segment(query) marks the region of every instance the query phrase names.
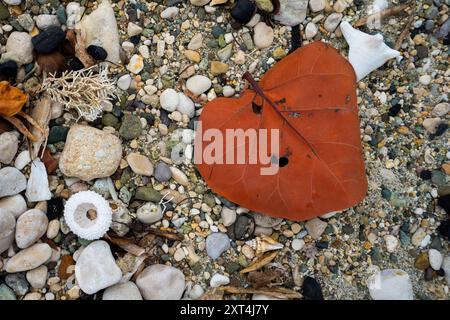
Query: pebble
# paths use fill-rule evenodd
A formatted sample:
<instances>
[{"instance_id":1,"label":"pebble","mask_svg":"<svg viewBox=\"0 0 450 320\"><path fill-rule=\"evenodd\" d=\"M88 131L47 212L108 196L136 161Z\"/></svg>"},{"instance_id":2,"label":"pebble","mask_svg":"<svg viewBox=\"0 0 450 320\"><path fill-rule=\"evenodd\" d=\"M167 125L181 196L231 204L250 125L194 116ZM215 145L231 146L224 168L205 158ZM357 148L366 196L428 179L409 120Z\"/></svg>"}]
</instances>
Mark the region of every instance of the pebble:
<instances>
[{"instance_id":1,"label":"pebble","mask_svg":"<svg viewBox=\"0 0 450 320\"><path fill-rule=\"evenodd\" d=\"M129 21L127 28L127 32L129 37L132 37L141 34L143 30L143 28L134 23L130 22Z\"/></svg>"},{"instance_id":2,"label":"pebble","mask_svg":"<svg viewBox=\"0 0 450 320\"><path fill-rule=\"evenodd\" d=\"M142 206L136 211L137 219L141 222L145 224L151 224L156 222L162 219L163 217L163 212L161 206L151 202L148 202Z\"/></svg>"},{"instance_id":3,"label":"pebble","mask_svg":"<svg viewBox=\"0 0 450 320\"><path fill-rule=\"evenodd\" d=\"M441 267L443 262L443 257L441 253L438 250L434 249L430 249L428 252L429 263L432 268L437 271L440 270Z\"/></svg>"},{"instance_id":4,"label":"pebble","mask_svg":"<svg viewBox=\"0 0 450 320\"><path fill-rule=\"evenodd\" d=\"M231 15L235 21L239 22L237 23L245 24L249 22L255 13L256 9L255 5L252 1L248 0L238 0L236 4L234 6L231 11Z\"/></svg>"},{"instance_id":5,"label":"pebble","mask_svg":"<svg viewBox=\"0 0 450 320\"><path fill-rule=\"evenodd\" d=\"M128 155L126 159L133 172L139 175L147 176L151 176L152 175L154 170L152 164L148 158L138 153L132 153Z\"/></svg>"},{"instance_id":6,"label":"pebble","mask_svg":"<svg viewBox=\"0 0 450 320\"><path fill-rule=\"evenodd\" d=\"M324 10L327 3L326 0L310 0L309 2L309 6L312 12L318 12Z\"/></svg>"},{"instance_id":7,"label":"pebble","mask_svg":"<svg viewBox=\"0 0 450 320\"><path fill-rule=\"evenodd\" d=\"M18 194L17 195L6 197L0 199L0 209L5 209L9 211L16 219L27 210L27 205L25 200L22 195Z\"/></svg>"},{"instance_id":8,"label":"pebble","mask_svg":"<svg viewBox=\"0 0 450 320\"><path fill-rule=\"evenodd\" d=\"M88 54L98 61L103 61L107 59L108 54L106 50L99 46L93 45L89 45L86 50Z\"/></svg>"},{"instance_id":9,"label":"pebble","mask_svg":"<svg viewBox=\"0 0 450 320\"><path fill-rule=\"evenodd\" d=\"M175 7L169 7L165 9L161 12L161 18L166 19L173 19L177 17L179 13L179 8Z\"/></svg>"},{"instance_id":10,"label":"pebble","mask_svg":"<svg viewBox=\"0 0 450 320\"><path fill-rule=\"evenodd\" d=\"M188 45L188 49L191 50L197 50L201 48L202 47L203 37L201 33L196 33L191 39Z\"/></svg>"},{"instance_id":11,"label":"pebble","mask_svg":"<svg viewBox=\"0 0 450 320\"><path fill-rule=\"evenodd\" d=\"M48 273L48 269L47 266L43 265L35 269L31 270L26 273L26 278L27 280L34 289L41 289L45 287L47 280Z\"/></svg>"},{"instance_id":12,"label":"pebble","mask_svg":"<svg viewBox=\"0 0 450 320\"><path fill-rule=\"evenodd\" d=\"M172 173L169 166L165 163L163 162L159 162L156 167L154 175L156 180L157 180L160 182L166 182L170 180L172 176Z\"/></svg>"},{"instance_id":13,"label":"pebble","mask_svg":"<svg viewBox=\"0 0 450 320\"><path fill-rule=\"evenodd\" d=\"M134 74L138 74L143 70L144 66L144 61L142 56L137 54L134 54L130 59L130 60L127 66L127 70L133 73Z\"/></svg>"},{"instance_id":14,"label":"pebble","mask_svg":"<svg viewBox=\"0 0 450 320\"><path fill-rule=\"evenodd\" d=\"M65 38L65 33L59 26L53 26L42 32L32 38L32 42L34 49L39 53L50 53L54 51L58 48Z\"/></svg>"},{"instance_id":15,"label":"pebble","mask_svg":"<svg viewBox=\"0 0 450 320\"><path fill-rule=\"evenodd\" d=\"M296 251L302 250L303 249L305 245L305 241L302 239L294 239L291 244L292 248Z\"/></svg>"},{"instance_id":16,"label":"pebble","mask_svg":"<svg viewBox=\"0 0 450 320\"><path fill-rule=\"evenodd\" d=\"M419 77L419 82L424 85L429 85L431 82L431 76L429 75L423 75Z\"/></svg>"},{"instance_id":17,"label":"pebble","mask_svg":"<svg viewBox=\"0 0 450 320\"><path fill-rule=\"evenodd\" d=\"M316 24L312 22L308 23L305 29L305 35L308 40L312 39L313 38L317 35L319 29L318 28Z\"/></svg>"},{"instance_id":18,"label":"pebble","mask_svg":"<svg viewBox=\"0 0 450 320\"><path fill-rule=\"evenodd\" d=\"M1 134L0 135L0 163L6 164L10 164L14 158L17 152L18 148L18 139L17 135L13 132L5 132Z\"/></svg>"},{"instance_id":19,"label":"pebble","mask_svg":"<svg viewBox=\"0 0 450 320\"><path fill-rule=\"evenodd\" d=\"M139 46L138 50L140 54L141 54L144 59L149 59L150 57L150 51L149 47L145 45L140 45L142 46Z\"/></svg>"},{"instance_id":20,"label":"pebble","mask_svg":"<svg viewBox=\"0 0 450 320\"><path fill-rule=\"evenodd\" d=\"M16 295L15 297L14 291L5 284L1 283L3 284L0 284L0 301L13 300L17 300Z\"/></svg>"},{"instance_id":21,"label":"pebble","mask_svg":"<svg viewBox=\"0 0 450 320\"><path fill-rule=\"evenodd\" d=\"M231 56L233 52L233 44L231 43L226 46L218 51L217 52L217 57L218 57L220 61L224 62L228 60Z\"/></svg>"},{"instance_id":22,"label":"pebble","mask_svg":"<svg viewBox=\"0 0 450 320\"><path fill-rule=\"evenodd\" d=\"M179 169L175 167L170 167L171 172L172 174L172 178L181 185L186 186L190 185L189 184L189 180L185 174Z\"/></svg>"},{"instance_id":23,"label":"pebble","mask_svg":"<svg viewBox=\"0 0 450 320\"><path fill-rule=\"evenodd\" d=\"M229 68L229 65L225 63L218 61L212 61L211 64L210 71L213 76L217 76L221 74L223 74L227 72Z\"/></svg>"},{"instance_id":24,"label":"pebble","mask_svg":"<svg viewBox=\"0 0 450 320\"><path fill-rule=\"evenodd\" d=\"M293 26L300 24L305 20L308 8L308 0L280 0L280 8L278 13L274 16L275 20L279 21L282 25Z\"/></svg>"},{"instance_id":25,"label":"pebble","mask_svg":"<svg viewBox=\"0 0 450 320\"><path fill-rule=\"evenodd\" d=\"M119 282L122 277L122 272L115 262L108 243L102 240L98 240L91 243L84 249L76 262L75 269L75 276L79 286L84 293L93 294L103 289L111 286Z\"/></svg>"},{"instance_id":26,"label":"pebble","mask_svg":"<svg viewBox=\"0 0 450 320\"><path fill-rule=\"evenodd\" d=\"M205 92L210 89L212 84L210 79L204 76L200 75L194 75L187 80L186 85L187 89L195 95L199 95Z\"/></svg>"},{"instance_id":27,"label":"pebble","mask_svg":"<svg viewBox=\"0 0 450 320\"><path fill-rule=\"evenodd\" d=\"M122 121L121 125L119 129L119 135L123 138L127 140L131 140L136 138L140 136L142 131L142 125L139 117L136 116L131 114L127 114L122 117Z\"/></svg>"},{"instance_id":28,"label":"pebble","mask_svg":"<svg viewBox=\"0 0 450 320\"><path fill-rule=\"evenodd\" d=\"M322 290L320 285L318 281L315 279L311 277L306 277L303 282L302 289L305 300L324 300Z\"/></svg>"},{"instance_id":29,"label":"pebble","mask_svg":"<svg viewBox=\"0 0 450 320\"><path fill-rule=\"evenodd\" d=\"M28 150L24 150L18 154L15 160L14 165L18 170L22 170L27 165L31 162L30 151Z\"/></svg>"},{"instance_id":30,"label":"pebble","mask_svg":"<svg viewBox=\"0 0 450 320\"><path fill-rule=\"evenodd\" d=\"M180 300L185 288L185 277L181 271L173 267L160 264L155 264L147 267L140 273L136 280L136 284L145 300Z\"/></svg>"},{"instance_id":31,"label":"pebble","mask_svg":"<svg viewBox=\"0 0 450 320\"><path fill-rule=\"evenodd\" d=\"M415 247L421 246L421 244L423 240L426 236L427 235L424 229L422 228L418 228L416 232L415 232L411 238L411 242Z\"/></svg>"},{"instance_id":32,"label":"pebble","mask_svg":"<svg viewBox=\"0 0 450 320\"><path fill-rule=\"evenodd\" d=\"M126 91L130 87L132 80L131 76L129 74L125 74L119 78L117 82L117 86L122 90Z\"/></svg>"},{"instance_id":33,"label":"pebble","mask_svg":"<svg viewBox=\"0 0 450 320\"><path fill-rule=\"evenodd\" d=\"M139 290L135 283L128 281L128 282L117 284L106 289L105 290L102 297L102 300L143 300L143 299Z\"/></svg>"},{"instance_id":34,"label":"pebble","mask_svg":"<svg viewBox=\"0 0 450 320\"><path fill-rule=\"evenodd\" d=\"M8 210L4 209L0 209L0 254L8 249L12 244L14 240L14 236L16 221L14 217Z\"/></svg>"},{"instance_id":35,"label":"pebble","mask_svg":"<svg viewBox=\"0 0 450 320\"><path fill-rule=\"evenodd\" d=\"M201 61L201 57L199 53L197 51L191 50L185 50L184 53L187 59L193 62L198 63Z\"/></svg>"},{"instance_id":36,"label":"pebble","mask_svg":"<svg viewBox=\"0 0 450 320\"><path fill-rule=\"evenodd\" d=\"M439 126L443 121L439 118L428 118L424 120L422 124L426 130L430 133L435 134Z\"/></svg>"},{"instance_id":37,"label":"pebble","mask_svg":"<svg viewBox=\"0 0 450 320\"><path fill-rule=\"evenodd\" d=\"M183 260L186 256L185 252L184 252L183 248L179 247L181 248L178 248L175 252L173 256L175 261L178 262Z\"/></svg>"},{"instance_id":38,"label":"pebble","mask_svg":"<svg viewBox=\"0 0 450 320\"><path fill-rule=\"evenodd\" d=\"M195 114L195 106L193 101L183 93L179 92L178 94L179 98L179 102L176 109L183 114L189 116L187 117L192 118Z\"/></svg>"},{"instance_id":39,"label":"pebble","mask_svg":"<svg viewBox=\"0 0 450 320\"><path fill-rule=\"evenodd\" d=\"M0 198L7 196L12 196L17 194L21 192L26 189L26 179L24 175L20 171L13 167L5 167L0 170Z\"/></svg>"},{"instance_id":40,"label":"pebble","mask_svg":"<svg viewBox=\"0 0 450 320\"><path fill-rule=\"evenodd\" d=\"M39 29L44 30L45 30L52 26L60 26L60 23L58 18L56 15L46 14L41 14L36 17L35 18L36 25Z\"/></svg>"},{"instance_id":41,"label":"pebble","mask_svg":"<svg viewBox=\"0 0 450 320\"><path fill-rule=\"evenodd\" d=\"M135 197L137 200L141 200L153 202L158 202L161 200L162 196L159 192L154 189L150 187L138 187L136 191Z\"/></svg>"},{"instance_id":42,"label":"pebble","mask_svg":"<svg viewBox=\"0 0 450 320\"><path fill-rule=\"evenodd\" d=\"M128 233L129 229L128 225L130 225L133 219L133 217L130 213L126 205L119 200L109 200L109 205L112 210L112 218L111 229L118 235L123 237Z\"/></svg>"},{"instance_id":43,"label":"pebble","mask_svg":"<svg viewBox=\"0 0 450 320\"><path fill-rule=\"evenodd\" d=\"M209 257L215 260L215 259L219 258L221 254L230 248L230 240L229 238L226 234L218 232L214 232L216 233L211 233L206 239L206 250Z\"/></svg>"},{"instance_id":44,"label":"pebble","mask_svg":"<svg viewBox=\"0 0 450 320\"><path fill-rule=\"evenodd\" d=\"M46 232L48 224L48 219L44 212L40 210L36 209L30 209L24 213L17 219L16 228L15 238L17 246L22 249L28 248L34 243L40 239Z\"/></svg>"},{"instance_id":45,"label":"pebble","mask_svg":"<svg viewBox=\"0 0 450 320\"><path fill-rule=\"evenodd\" d=\"M52 254L52 250L48 244L44 243L37 243L28 248L20 251L10 259L6 262L5 268L6 272L11 273L21 272L31 270L36 268L44 264L51 258Z\"/></svg>"},{"instance_id":46,"label":"pebble","mask_svg":"<svg viewBox=\"0 0 450 320\"><path fill-rule=\"evenodd\" d=\"M305 223L305 227L309 235L314 239L319 239L327 227L327 223L317 218L313 218L315 219L310 220Z\"/></svg>"},{"instance_id":47,"label":"pebble","mask_svg":"<svg viewBox=\"0 0 450 320\"><path fill-rule=\"evenodd\" d=\"M210 282L210 286L213 288L217 288L223 285L226 285L230 283L230 280L227 276L219 274L214 274L211 278Z\"/></svg>"},{"instance_id":48,"label":"pebble","mask_svg":"<svg viewBox=\"0 0 450 320\"><path fill-rule=\"evenodd\" d=\"M413 293L412 286L409 275L405 271L396 269L387 269L385 270L379 271L373 275L368 279L368 284L370 295L373 300L413 300Z\"/></svg>"},{"instance_id":49,"label":"pebble","mask_svg":"<svg viewBox=\"0 0 450 320\"><path fill-rule=\"evenodd\" d=\"M224 96L225 97L230 97L234 95L235 94L235 90L230 86L224 86L223 89L222 93Z\"/></svg>"},{"instance_id":50,"label":"pebble","mask_svg":"<svg viewBox=\"0 0 450 320\"><path fill-rule=\"evenodd\" d=\"M272 217L259 213L254 213L253 216L256 225L262 227L267 228L271 228L276 226L280 224L283 220L284 219Z\"/></svg>"},{"instance_id":51,"label":"pebble","mask_svg":"<svg viewBox=\"0 0 450 320\"><path fill-rule=\"evenodd\" d=\"M260 49L262 49L270 46L272 43L274 39L274 32L272 28L263 22L259 22L254 28L254 32L253 41L256 47Z\"/></svg>"},{"instance_id":52,"label":"pebble","mask_svg":"<svg viewBox=\"0 0 450 320\"><path fill-rule=\"evenodd\" d=\"M343 17L343 14L341 13L335 13L337 12L330 14L327 18L324 23L324 27L329 33L334 32L340 23Z\"/></svg>"},{"instance_id":53,"label":"pebble","mask_svg":"<svg viewBox=\"0 0 450 320\"><path fill-rule=\"evenodd\" d=\"M4 0L4 1L7 5L16 6L21 4L22 0Z\"/></svg>"},{"instance_id":54,"label":"pebble","mask_svg":"<svg viewBox=\"0 0 450 320\"><path fill-rule=\"evenodd\" d=\"M204 289L199 285L197 284L192 287L192 288L189 292L189 298L193 299L194 300L199 299L204 293Z\"/></svg>"},{"instance_id":55,"label":"pebble","mask_svg":"<svg viewBox=\"0 0 450 320\"><path fill-rule=\"evenodd\" d=\"M73 125L69 131L64 149L59 160L59 167L62 173L68 177L76 177L85 181L89 181L97 178L108 177L112 175L118 167L122 158L122 147L120 139L111 134L89 126L79 125ZM140 127L140 122L138 118L139 129ZM125 121L126 117L122 119Z\"/></svg>"},{"instance_id":56,"label":"pebble","mask_svg":"<svg viewBox=\"0 0 450 320\"><path fill-rule=\"evenodd\" d=\"M450 254L449 256L445 257L442 264L441 268L444 270L445 274L445 276L447 284L448 285L450 286Z\"/></svg>"},{"instance_id":57,"label":"pebble","mask_svg":"<svg viewBox=\"0 0 450 320\"><path fill-rule=\"evenodd\" d=\"M228 208L224 206L221 211L221 216L223 223L224 226L227 227L232 225L236 220L236 211L232 209Z\"/></svg>"},{"instance_id":58,"label":"pebble","mask_svg":"<svg viewBox=\"0 0 450 320\"><path fill-rule=\"evenodd\" d=\"M13 31L9 36L5 46L6 52L2 56L2 60L14 60L20 65L29 63L33 61L33 54L32 56L33 46L31 40L31 38L29 34L25 32L21 32Z\"/></svg>"},{"instance_id":59,"label":"pebble","mask_svg":"<svg viewBox=\"0 0 450 320\"><path fill-rule=\"evenodd\" d=\"M46 237L49 239L54 239L58 235L60 227L60 223L58 219L53 219L55 220L50 221L48 225L46 233Z\"/></svg>"},{"instance_id":60,"label":"pebble","mask_svg":"<svg viewBox=\"0 0 450 320\"><path fill-rule=\"evenodd\" d=\"M169 111L167 112L171 112L175 111L180 101L179 102L179 97L178 93L174 90L169 88L169 89L164 90L161 94L159 99L160 103L162 109Z\"/></svg>"},{"instance_id":61,"label":"pebble","mask_svg":"<svg viewBox=\"0 0 450 320\"><path fill-rule=\"evenodd\" d=\"M386 245L387 251L391 253L395 251L397 247L399 242L397 238L394 236L390 235L386 235L384 238L385 243Z\"/></svg>"},{"instance_id":62,"label":"pebble","mask_svg":"<svg viewBox=\"0 0 450 320\"><path fill-rule=\"evenodd\" d=\"M36 202L50 200L52 196L49 187L48 177L45 165L38 157L32 163L31 168L31 172L27 183L26 194L25 192L26 197L29 202Z\"/></svg>"},{"instance_id":63,"label":"pebble","mask_svg":"<svg viewBox=\"0 0 450 320\"><path fill-rule=\"evenodd\" d=\"M450 104L448 103L438 103L433 109L431 113L434 117L443 117L445 116L449 113L450 109Z\"/></svg>"}]
</instances>

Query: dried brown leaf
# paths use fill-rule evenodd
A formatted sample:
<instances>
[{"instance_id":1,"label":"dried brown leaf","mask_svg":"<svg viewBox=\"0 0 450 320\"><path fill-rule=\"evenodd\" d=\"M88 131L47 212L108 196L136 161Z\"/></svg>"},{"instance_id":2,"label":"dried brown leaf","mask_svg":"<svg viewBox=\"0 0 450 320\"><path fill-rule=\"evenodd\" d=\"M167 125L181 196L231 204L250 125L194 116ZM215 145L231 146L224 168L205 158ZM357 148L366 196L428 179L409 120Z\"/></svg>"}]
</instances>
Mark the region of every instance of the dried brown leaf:
<instances>
[{"instance_id":1,"label":"dried brown leaf","mask_svg":"<svg viewBox=\"0 0 450 320\"><path fill-rule=\"evenodd\" d=\"M280 287L266 288L257 289L247 288L241 288L228 286L224 286L219 288L218 289L230 294L261 294L280 299L301 299L302 295L296 291L285 288Z\"/></svg>"},{"instance_id":2,"label":"dried brown leaf","mask_svg":"<svg viewBox=\"0 0 450 320\"><path fill-rule=\"evenodd\" d=\"M265 265L269 263L277 256L278 252L279 251L271 251L269 252L268 252L262 256L248 267L240 271L241 274L247 273L249 272L258 270L265 266Z\"/></svg>"}]
</instances>

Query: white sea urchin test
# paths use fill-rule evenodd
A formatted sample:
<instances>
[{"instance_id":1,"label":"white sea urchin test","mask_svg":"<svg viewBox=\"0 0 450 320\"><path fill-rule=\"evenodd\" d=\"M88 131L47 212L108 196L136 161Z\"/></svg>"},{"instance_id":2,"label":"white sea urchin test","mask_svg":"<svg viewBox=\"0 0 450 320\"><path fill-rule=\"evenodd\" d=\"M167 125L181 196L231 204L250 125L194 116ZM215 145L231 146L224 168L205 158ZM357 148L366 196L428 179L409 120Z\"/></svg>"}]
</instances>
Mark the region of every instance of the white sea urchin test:
<instances>
[{"instance_id":1,"label":"white sea urchin test","mask_svg":"<svg viewBox=\"0 0 450 320\"><path fill-rule=\"evenodd\" d=\"M107 201L100 195L92 191L81 191L70 197L65 206L64 213L65 220L71 231L80 237L87 240L93 240L98 239L104 235L108 230L112 222L112 211Z\"/></svg>"}]
</instances>

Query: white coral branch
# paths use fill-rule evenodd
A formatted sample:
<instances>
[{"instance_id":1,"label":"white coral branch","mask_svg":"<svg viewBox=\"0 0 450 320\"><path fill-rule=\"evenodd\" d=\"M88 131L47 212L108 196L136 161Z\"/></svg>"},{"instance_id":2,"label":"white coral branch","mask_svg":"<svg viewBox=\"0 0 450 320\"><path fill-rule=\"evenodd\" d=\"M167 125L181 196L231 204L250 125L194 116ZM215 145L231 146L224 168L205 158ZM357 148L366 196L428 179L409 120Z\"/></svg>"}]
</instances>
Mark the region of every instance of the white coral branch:
<instances>
[{"instance_id":1,"label":"white coral branch","mask_svg":"<svg viewBox=\"0 0 450 320\"><path fill-rule=\"evenodd\" d=\"M60 78L54 75L50 75L45 78L40 89L50 95L51 99L60 103L68 110L72 109L76 110L79 116L77 120L82 117L89 121L93 121L102 115L103 110L102 107L102 101L115 97L116 87L115 82L108 75L107 67L100 66L98 72L94 72L97 66L92 67L76 71L64 72Z\"/></svg>"}]
</instances>

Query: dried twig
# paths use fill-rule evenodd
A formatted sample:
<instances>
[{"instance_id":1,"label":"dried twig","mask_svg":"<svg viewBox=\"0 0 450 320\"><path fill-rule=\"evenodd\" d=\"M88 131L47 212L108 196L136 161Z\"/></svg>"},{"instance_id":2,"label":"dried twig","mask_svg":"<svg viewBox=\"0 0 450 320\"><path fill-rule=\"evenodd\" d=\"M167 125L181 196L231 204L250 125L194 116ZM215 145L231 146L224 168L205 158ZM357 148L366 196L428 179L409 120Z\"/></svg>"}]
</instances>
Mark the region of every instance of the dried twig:
<instances>
[{"instance_id":1,"label":"dried twig","mask_svg":"<svg viewBox=\"0 0 450 320\"><path fill-rule=\"evenodd\" d=\"M409 34L411 25L414 20L414 15L411 15L409 18L407 23L406 24L404 29L397 40L395 44L395 50L399 50L400 49L403 42L407 35Z\"/></svg>"},{"instance_id":2,"label":"dried twig","mask_svg":"<svg viewBox=\"0 0 450 320\"><path fill-rule=\"evenodd\" d=\"M279 251L270 251L265 254L260 258L246 268L240 271L241 274L247 273L249 272L258 270L269 263L277 256L278 252Z\"/></svg>"},{"instance_id":3,"label":"dried twig","mask_svg":"<svg viewBox=\"0 0 450 320\"><path fill-rule=\"evenodd\" d=\"M374 21L374 19L384 19L390 16L395 15L401 12L410 7L410 3L405 3L407 4L402 4L394 7L388 8L379 12L373 14L363 18L357 21L354 25L354 27L360 27L364 25L369 21Z\"/></svg>"},{"instance_id":4,"label":"dried twig","mask_svg":"<svg viewBox=\"0 0 450 320\"><path fill-rule=\"evenodd\" d=\"M280 299L301 299L302 295L296 291L280 287L264 288L259 289L245 288L241 288L229 286L219 287L218 289L231 294L260 294L269 296Z\"/></svg>"}]
</instances>

